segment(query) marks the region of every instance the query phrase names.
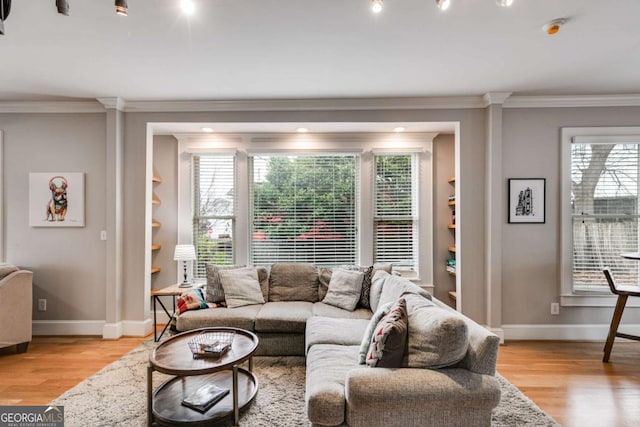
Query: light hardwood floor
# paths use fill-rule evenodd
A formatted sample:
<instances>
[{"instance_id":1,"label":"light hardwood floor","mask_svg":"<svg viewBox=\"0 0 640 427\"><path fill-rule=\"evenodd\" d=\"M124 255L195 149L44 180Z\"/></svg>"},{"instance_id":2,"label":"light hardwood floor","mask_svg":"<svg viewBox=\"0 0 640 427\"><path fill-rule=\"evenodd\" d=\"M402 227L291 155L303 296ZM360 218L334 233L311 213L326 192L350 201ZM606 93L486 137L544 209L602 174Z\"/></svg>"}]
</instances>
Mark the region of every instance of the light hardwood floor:
<instances>
[{"instance_id":1,"label":"light hardwood floor","mask_svg":"<svg viewBox=\"0 0 640 427\"><path fill-rule=\"evenodd\" d=\"M610 363L601 363L603 342L548 342L521 341L507 343L500 348L498 371L563 426L640 426L640 343L622 342L618 341L614 345ZM26 354L15 354L12 349L0 350L0 405L43 405L115 360L150 337L140 338L125 338L108 342L96 337L35 337Z\"/></svg>"}]
</instances>

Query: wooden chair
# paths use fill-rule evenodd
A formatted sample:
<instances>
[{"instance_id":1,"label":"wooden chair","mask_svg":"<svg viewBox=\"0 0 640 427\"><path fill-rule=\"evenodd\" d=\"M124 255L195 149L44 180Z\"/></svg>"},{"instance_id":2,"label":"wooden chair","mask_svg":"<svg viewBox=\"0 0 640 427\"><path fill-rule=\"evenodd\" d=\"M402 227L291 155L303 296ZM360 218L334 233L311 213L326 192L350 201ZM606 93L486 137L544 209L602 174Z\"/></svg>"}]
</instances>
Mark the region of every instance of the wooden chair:
<instances>
[{"instance_id":1,"label":"wooden chair","mask_svg":"<svg viewBox=\"0 0 640 427\"><path fill-rule=\"evenodd\" d=\"M618 296L609 331L604 350L603 362L608 363L615 337L619 337L633 340L640 341L640 336L631 335L617 332L618 327L623 314L627 299L630 296L640 297L640 287L636 286L616 285L609 269L604 269L603 272L606 278L612 293Z\"/></svg>"}]
</instances>

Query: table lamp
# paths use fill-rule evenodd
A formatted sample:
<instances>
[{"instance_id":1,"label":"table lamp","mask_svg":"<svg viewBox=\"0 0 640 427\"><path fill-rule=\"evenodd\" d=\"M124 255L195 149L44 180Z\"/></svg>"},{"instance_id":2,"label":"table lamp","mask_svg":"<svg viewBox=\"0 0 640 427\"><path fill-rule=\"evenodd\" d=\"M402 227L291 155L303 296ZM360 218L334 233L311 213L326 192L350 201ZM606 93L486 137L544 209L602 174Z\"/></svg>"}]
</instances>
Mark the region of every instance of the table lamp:
<instances>
[{"instance_id":1,"label":"table lamp","mask_svg":"<svg viewBox=\"0 0 640 427\"><path fill-rule=\"evenodd\" d=\"M174 260L183 262L184 281L178 287L185 288L193 286L187 279L187 261L192 261L197 259L196 256L195 249L193 245L176 245L174 253Z\"/></svg>"}]
</instances>

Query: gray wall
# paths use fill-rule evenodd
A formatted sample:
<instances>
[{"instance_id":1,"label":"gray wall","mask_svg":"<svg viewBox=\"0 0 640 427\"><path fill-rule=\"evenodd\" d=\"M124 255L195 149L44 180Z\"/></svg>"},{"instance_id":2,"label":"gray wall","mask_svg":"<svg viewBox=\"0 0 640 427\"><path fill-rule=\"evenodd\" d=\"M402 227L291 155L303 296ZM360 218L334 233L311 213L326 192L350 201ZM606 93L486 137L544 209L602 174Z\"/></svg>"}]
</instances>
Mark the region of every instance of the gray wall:
<instances>
[{"instance_id":1,"label":"gray wall","mask_svg":"<svg viewBox=\"0 0 640 427\"><path fill-rule=\"evenodd\" d=\"M34 271L34 299L48 298L47 313L34 312L35 320L105 320L105 245L99 238L108 208L105 198L105 114L6 114L0 114L0 127L4 132L5 243L7 260ZM457 223L459 228L458 258L461 265L462 311L483 324L487 317L487 295L489 288L485 278L486 223L484 205L492 202L485 197L487 113L485 109L456 110L323 111L313 112L144 113L124 113L124 231L122 319L139 323L149 317L149 286L160 287L174 282L176 265L172 260L171 226L175 221L169 208L176 195L175 166L173 138L154 138L155 163L165 181L155 189L164 201L157 213L164 217L162 263L168 276L149 281L145 267L145 235L147 122L281 122L349 121L362 122L406 121L443 121L460 123L459 144ZM616 108L574 108L504 109L502 136L504 190L502 203L507 206L506 179L512 177L543 177L547 179L547 222L541 225L507 225L506 210L501 218L502 230L502 324L512 325L565 324L608 324L612 308L562 307L560 316L549 315L549 302L558 300L560 287L558 266L559 252L559 150L560 128L571 126L640 126L640 107ZM86 172L86 226L82 228L33 228L28 226L28 172ZM441 154L436 147L434 154L438 160ZM437 169L435 174L451 175ZM630 310L627 320L637 314ZM436 242L434 248L437 254L440 244Z\"/></svg>"},{"instance_id":2,"label":"gray wall","mask_svg":"<svg viewBox=\"0 0 640 427\"><path fill-rule=\"evenodd\" d=\"M504 215L502 268L503 274L503 324L597 324L610 322L613 308L605 307L561 307L560 316L550 316L550 302L558 300L560 292L560 273L559 269L560 247L560 135L561 127L600 126L640 126L640 108L636 107L618 108L584 108L504 109L503 124L504 199L507 204L507 190L506 179L517 177L537 177L546 178L546 224L507 224L506 211ZM625 311L624 320L637 322L637 312L630 308Z\"/></svg>"},{"instance_id":3,"label":"gray wall","mask_svg":"<svg viewBox=\"0 0 640 427\"><path fill-rule=\"evenodd\" d=\"M0 129L4 130L5 256L7 261L34 272L34 320L61 320L65 319L92 320L105 320L105 242L100 240L100 231L105 228L106 203L105 198L105 114L0 114ZM29 204L28 178L30 172L85 172L85 227L36 227L29 227L28 214ZM37 312L36 301L40 298L47 298L47 312Z\"/></svg>"}]
</instances>

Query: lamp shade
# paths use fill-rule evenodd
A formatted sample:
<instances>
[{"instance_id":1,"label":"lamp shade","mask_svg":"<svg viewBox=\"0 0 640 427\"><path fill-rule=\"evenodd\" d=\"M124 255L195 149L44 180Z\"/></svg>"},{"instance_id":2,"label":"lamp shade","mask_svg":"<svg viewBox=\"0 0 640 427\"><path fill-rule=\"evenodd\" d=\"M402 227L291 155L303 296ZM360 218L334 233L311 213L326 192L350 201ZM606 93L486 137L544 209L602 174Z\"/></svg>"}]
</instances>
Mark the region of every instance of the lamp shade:
<instances>
[{"instance_id":1,"label":"lamp shade","mask_svg":"<svg viewBox=\"0 0 640 427\"><path fill-rule=\"evenodd\" d=\"M174 261L188 261L196 259L195 247L192 245L176 245L174 253Z\"/></svg>"}]
</instances>

